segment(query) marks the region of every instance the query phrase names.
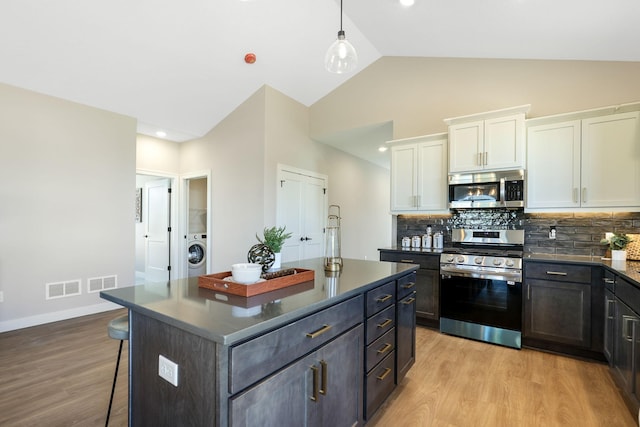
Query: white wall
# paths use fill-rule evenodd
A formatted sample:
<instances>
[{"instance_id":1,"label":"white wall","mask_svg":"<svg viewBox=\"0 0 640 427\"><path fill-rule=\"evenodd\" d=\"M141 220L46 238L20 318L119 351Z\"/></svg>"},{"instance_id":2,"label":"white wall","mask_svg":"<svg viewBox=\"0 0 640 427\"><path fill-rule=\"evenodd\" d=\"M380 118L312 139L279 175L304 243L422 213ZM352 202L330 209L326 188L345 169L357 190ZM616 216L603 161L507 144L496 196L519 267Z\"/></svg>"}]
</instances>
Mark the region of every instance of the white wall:
<instances>
[{"instance_id":1,"label":"white wall","mask_svg":"<svg viewBox=\"0 0 640 427\"><path fill-rule=\"evenodd\" d=\"M389 213L389 171L385 169L324 144L314 142L309 136L309 109L272 88L266 87L267 103L265 181L265 225L275 224L276 202L276 172L278 163L327 175L329 184L328 203L340 205L341 209L342 256L346 258L372 259L377 260L379 257L377 249L391 245L391 217Z\"/></svg>"},{"instance_id":2,"label":"white wall","mask_svg":"<svg viewBox=\"0 0 640 427\"><path fill-rule=\"evenodd\" d=\"M134 119L9 86L0 84L0 200L0 289L4 294L4 302L0 303L0 332L116 307L99 298L99 293L87 293L87 278L116 275L120 287L134 282L134 231L136 123ZM45 283L80 279L82 286L80 295L50 300L45 300Z\"/></svg>"}]
</instances>

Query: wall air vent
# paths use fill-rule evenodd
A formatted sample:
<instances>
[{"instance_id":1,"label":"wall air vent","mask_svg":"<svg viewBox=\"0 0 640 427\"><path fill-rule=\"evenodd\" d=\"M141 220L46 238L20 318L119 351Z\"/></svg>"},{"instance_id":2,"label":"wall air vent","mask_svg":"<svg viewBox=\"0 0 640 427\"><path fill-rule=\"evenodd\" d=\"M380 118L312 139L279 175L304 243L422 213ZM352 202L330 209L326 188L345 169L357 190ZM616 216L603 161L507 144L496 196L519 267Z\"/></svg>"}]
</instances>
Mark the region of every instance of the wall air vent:
<instances>
[{"instance_id":1,"label":"wall air vent","mask_svg":"<svg viewBox=\"0 0 640 427\"><path fill-rule=\"evenodd\" d=\"M88 280L88 292L93 293L105 290L117 288L117 278L116 274L111 276L107 276L90 278Z\"/></svg>"},{"instance_id":2,"label":"wall air vent","mask_svg":"<svg viewBox=\"0 0 640 427\"><path fill-rule=\"evenodd\" d=\"M46 288L46 298L47 300L79 295L81 294L81 279L73 280L59 282L49 283L45 284Z\"/></svg>"}]
</instances>

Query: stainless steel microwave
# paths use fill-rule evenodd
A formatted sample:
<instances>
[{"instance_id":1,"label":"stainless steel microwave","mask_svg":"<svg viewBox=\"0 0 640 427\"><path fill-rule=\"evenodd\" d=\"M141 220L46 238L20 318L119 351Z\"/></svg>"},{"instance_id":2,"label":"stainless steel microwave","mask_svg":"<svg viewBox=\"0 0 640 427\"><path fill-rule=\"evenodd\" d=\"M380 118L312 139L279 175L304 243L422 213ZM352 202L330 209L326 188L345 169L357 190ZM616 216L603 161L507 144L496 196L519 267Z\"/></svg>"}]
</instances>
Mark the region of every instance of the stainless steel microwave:
<instances>
[{"instance_id":1,"label":"stainless steel microwave","mask_svg":"<svg viewBox=\"0 0 640 427\"><path fill-rule=\"evenodd\" d=\"M525 197L525 174L523 170L486 172L471 174L454 174L449 176L449 207L453 209L486 208L519 208L524 207Z\"/></svg>"}]
</instances>

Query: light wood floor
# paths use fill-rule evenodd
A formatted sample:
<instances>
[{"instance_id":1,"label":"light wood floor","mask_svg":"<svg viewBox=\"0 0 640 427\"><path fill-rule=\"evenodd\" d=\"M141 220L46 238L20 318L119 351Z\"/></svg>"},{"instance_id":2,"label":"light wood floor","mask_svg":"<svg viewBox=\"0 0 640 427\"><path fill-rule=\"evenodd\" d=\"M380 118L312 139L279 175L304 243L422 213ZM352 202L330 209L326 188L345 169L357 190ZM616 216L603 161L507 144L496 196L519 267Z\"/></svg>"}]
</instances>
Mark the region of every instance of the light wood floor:
<instances>
[{"instance_id":1,"label":"light wood floor","mask_svg":"<svg viewBox=\"0 0 640 427\"><path fill-rule=\"evenodd\" d=\"M474 426L581 426L632 426L636 425L609 376L607 366L525 349L519 351L444 335L420 327L417 332L417 361L406 377L369 424L374 427L431 426L443 427ZM125 311L116 311L0 334L0 426L100 426L104 423L119 341L107 338L106 323ZM127 377L125 344L110 426L127 426Z\"/></svg>"}]
</instances>

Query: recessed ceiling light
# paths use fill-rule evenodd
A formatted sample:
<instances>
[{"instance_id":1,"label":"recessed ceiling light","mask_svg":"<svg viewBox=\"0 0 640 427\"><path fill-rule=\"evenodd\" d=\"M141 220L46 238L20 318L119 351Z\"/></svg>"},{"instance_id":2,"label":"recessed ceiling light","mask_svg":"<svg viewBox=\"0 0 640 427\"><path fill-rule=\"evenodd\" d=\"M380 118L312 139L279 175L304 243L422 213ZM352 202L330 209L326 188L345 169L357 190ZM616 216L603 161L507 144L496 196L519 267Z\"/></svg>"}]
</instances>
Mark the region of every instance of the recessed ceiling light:
<instances>
[{"instance_id":1,"label":"recessed ceiling light","mask_svg":"<svg viewBox=\"0 0 640 427\"><path fill-rule=\"evenodd\" d=\"M414 5L415 1L416 0L399 0L399 2L402 6L406 7L410 7Z\"/></svg>"},{"instance_id":2,"label":"recessed ceiling light","mask_svg":"<svg viewBox=\"0 0 640 427\"><path fill-rule=\"evenodd\" d=\"M166 132L162 131L158 131L156 132L156 136L157 136L161 138L163 138L167 136Z\"/></svg>"},{"instance_id":3,"label":"recessed ceiling light","mask_svg":"<svg viewBox=\"0 0 640 427\"><path fill-rule=\"evenodd\" d=\"M387 151L388 147L382 146L378 148L379 153L380 152L383 152Z\"/></svg>"}]
</instances>

